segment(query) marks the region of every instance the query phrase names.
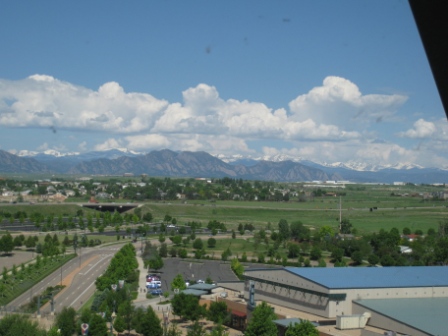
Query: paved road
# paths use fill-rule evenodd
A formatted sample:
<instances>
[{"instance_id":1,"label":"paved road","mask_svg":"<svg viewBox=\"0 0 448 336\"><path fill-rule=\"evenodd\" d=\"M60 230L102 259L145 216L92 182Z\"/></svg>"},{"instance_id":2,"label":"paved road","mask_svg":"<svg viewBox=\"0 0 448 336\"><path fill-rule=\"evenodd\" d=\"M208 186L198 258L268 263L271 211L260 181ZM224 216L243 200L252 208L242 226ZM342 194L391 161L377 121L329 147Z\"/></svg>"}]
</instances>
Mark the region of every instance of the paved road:
<instances>
[{"instance_id":1,"label":"paved road","mask_svg":"<svg viewBox=\"0 0 448 336\"><path fill-rule=\"evenodd\" d=\"M125 243L107 246L102 246L94 248L83 248L77 257L71 260L60 269L52 274L10 303L7 307L18 307L29 302L33 296L40 294L49 286L55 286L62 283L67 287L55 297L55 311L58 312L65 306L72 307L77 310L92 295L95 290L95 279L104 272L113 256ZM47 304L41 308L41 313L50 313L50 305Z\"/></svg>"}]
</instances>

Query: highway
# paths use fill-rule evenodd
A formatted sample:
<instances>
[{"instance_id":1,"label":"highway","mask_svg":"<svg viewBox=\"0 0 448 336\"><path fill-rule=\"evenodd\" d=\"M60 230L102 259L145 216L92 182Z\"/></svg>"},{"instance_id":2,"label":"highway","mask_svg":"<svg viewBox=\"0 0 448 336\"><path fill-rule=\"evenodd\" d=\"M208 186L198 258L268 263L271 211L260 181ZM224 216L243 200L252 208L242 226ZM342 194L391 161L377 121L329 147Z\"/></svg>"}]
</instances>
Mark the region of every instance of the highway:
<instances>
[{"instance_id":1,"label":"highway","mask_svg":"<svg viewBox=\"0 0 448 336\"><path fill-rule=\"evenodd\" d=\"M55 312L61 311L64 306L71 307L77 310L89 299L96 289L95 284L95 280L105 271L114 255L125 243L121 243L107 246L102 246L91 248L84 248L78 251L78 256L67 263L62 267L7 305L8 310L15 309L25 304L29 303L33 296L41 294L47 287L62 284L66 286L63 290L54 297L55 304L54 306ZM51 308L49 302L41 308L40 313L45 315L50 312Z\"/></svg>"}]
</instances>

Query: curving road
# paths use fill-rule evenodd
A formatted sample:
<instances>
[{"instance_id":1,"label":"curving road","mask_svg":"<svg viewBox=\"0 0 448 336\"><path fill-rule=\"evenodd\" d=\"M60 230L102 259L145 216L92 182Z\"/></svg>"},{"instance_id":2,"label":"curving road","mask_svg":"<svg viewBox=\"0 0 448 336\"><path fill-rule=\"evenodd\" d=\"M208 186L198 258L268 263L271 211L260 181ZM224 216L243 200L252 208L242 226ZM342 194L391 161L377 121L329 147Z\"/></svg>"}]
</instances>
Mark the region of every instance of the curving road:
<instances>
[{"instance_id":1,"label":"curving road","mask_svg":"<svg viewBox=\"0 0 448 336\"><path fill-rule=\"evenodd\" d=\"M29 302L33 296L40 295L48 286L55 286L61 283L66 286L61 292L56 295L54 299L55 303L54 308L55 312L59 312L64 306L72 307L77 311L91 296L95 290L95 279L102 274L108 266L112 258L115 254L125 243L115 244L116 245L102 246L91 248L84 248L77 252L79 256L66 263L63 267L56 271L26 292L7 305L9 309L15 309ZM47 303L46 305L42 306L40 312L43 314L50 313L51 305Z\"/></svg>"}]
</instances>

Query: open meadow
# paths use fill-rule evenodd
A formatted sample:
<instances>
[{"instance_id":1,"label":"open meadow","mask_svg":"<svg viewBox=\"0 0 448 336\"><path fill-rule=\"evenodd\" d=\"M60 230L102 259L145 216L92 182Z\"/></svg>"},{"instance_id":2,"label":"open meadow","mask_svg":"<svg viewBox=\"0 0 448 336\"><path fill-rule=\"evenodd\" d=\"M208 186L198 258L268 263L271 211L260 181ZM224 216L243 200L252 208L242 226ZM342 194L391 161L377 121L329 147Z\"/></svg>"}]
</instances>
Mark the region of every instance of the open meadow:
<instances>
[{"instance_id":1,"label":"open meadow","mask_svg":"<svg viewBox=\"0 0 448 336\"><path fill-rule=\"evenodd\" d=\"M382 229L390 230L393 226L400 230L407 226L411 231L420 230L426 233L429 228L437 229L440 222L448 218L448 202L441 197L444 193L444 187L406 185L402 186L382 185L348 185L344 188L333 188L329 190L324 190L324 196L310 196L299 202L296 197L287 202L199 200L175 201L140 202L142 215L149 212L153 215L153 222L162 221L166 214L176 218L178 226L192 221L201 222L203 227L211 220L215 220L225 223L228 229L236 229L239 224L251 223L257 228L266 228L269 223L276 226L280 219L285 219L289 222L300 221L311 228L319 228L323 226L338 227L340 212L343 219L348 219L359 233L376 232ZM68 202L59 204L52 203L20 204L0 203L0 211L15 213L19 211L25 212L29 215L36 212L46 215L52 214L56 216L75 216L78 210L82 209L85 215L96 211L80 207L81 202L71 202L69 197ZM303 190L309 194L314 190L319 189L318 185L308 190L302 184L294 184L295 190ZM119 199L113 202L127 201Z\"/></svg>"}]
</instances>

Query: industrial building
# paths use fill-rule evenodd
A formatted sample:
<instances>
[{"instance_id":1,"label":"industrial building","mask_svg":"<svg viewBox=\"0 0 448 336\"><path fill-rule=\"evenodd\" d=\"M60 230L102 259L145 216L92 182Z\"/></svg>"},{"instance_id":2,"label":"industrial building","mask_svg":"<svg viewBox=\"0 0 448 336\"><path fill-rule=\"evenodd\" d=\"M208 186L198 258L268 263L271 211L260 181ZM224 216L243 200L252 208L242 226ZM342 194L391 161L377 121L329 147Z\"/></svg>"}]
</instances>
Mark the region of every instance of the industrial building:
<instances>
[{"instance_id":1,"label":"industrial building","mask_svg":"<svg viewBox=\"0 0 448 336\"><path fill-rule=\"evenodd\" d=\"M338 330L359 330L359 335L383 335L388 332L394 332L398 335L448 335L448 328L445 324L448 320L448 267L440 266L431 267L353 267L331 268L299 268L295 267L252 269L245 270L245 299L249 301L249 287L252 282L255 290L255 300L259 302L263 301L314 316L316 321L321 321L328 325L331 320Z\"/></svg>"}]
</instances>

